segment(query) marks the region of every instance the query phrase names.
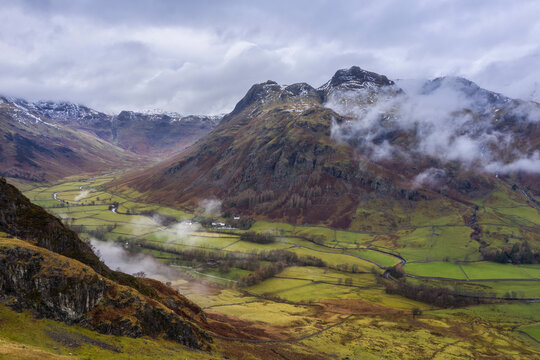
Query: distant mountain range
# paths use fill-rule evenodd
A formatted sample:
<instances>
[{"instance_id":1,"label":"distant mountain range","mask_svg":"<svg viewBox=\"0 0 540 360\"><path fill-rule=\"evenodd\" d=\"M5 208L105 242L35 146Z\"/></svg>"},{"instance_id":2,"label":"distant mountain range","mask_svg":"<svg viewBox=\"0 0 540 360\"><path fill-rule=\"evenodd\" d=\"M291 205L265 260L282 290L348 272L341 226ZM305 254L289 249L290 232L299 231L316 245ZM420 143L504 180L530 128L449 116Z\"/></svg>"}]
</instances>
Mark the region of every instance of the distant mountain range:
<instances>
[{"instance_id":1,"label":"distant mountain range","mask_svg":"<svg viewBox=\"0 0 540 360\"><path fill-rule=\"evenodd\" d=\"M212 130L220 120L220 116L186 116L162 114L147 114L125 111L115 116L107 115L84 106L65 102L52 102L48 101L30 102L25 100L6 97L0 97L0 137L4 140L0 146L0 175L16 177L37 181L48 181L75 174L124 167L134 163L141 157L160 158L181 151Z\"/></svg>"},{"instance_id":2,"label":"distant mountain range","mask_svg":"<svg viewBox=\"0 0 540 360\"><path fill-rule=\"evenodd\" d=\"M354 67L338 71L326 84L317 89L305 83L284 86L271 81L254 85L217 127L185 152L153 167L112 184L131 187L146 195L146 200L173 205L194 206L202 198L222 199L225 212L248 214L300 223L322 223L336 227L363 230L384 229L411 221L401 215L420 201L443 198L456 206L469 207L472 214L474 200L493 190L500 181L517 183L536 195L540 194L540 104L512 99L484 89L464 78L448 77L417 83L413 86L404 82L395 82L382 75ZM373 215L364 209L378 210L377 222L370 221Z\"/></svg>"}]
</instances>

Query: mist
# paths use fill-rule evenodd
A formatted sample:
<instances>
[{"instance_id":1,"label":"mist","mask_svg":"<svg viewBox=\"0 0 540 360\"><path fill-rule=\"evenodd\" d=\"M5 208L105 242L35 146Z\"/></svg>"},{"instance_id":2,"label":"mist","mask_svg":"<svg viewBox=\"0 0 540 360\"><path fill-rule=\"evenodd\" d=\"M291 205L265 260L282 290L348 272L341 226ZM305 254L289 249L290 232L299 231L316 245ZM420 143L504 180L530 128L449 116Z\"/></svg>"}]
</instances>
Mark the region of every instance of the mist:
<instances>
[{"instance_id":1,"label":"mist","mask_svg":"<svg viewBox=\"0 0 540 360\"><path fill-rule=\"evenodd\" d=\"M218 215L221 211L222 202L220 200L214 199L204 199L199 201L199 207L201 208L205 215Z\"/></svg>"},{"instance_id":2,"label":"mist","mask_svg":"<svg viewBox=\"0 0 540 360\"><path fill-rule=\"evenodd\" d=\"M178 243L188 245L196 245L197 241L192 235L197 231L198 231L203 227L198 223L194 223L190 221L183 221L169 227L164 231L157 234L156 237L160 240L166 243Z\"/></svg>"},{"instance_id":3,"label":"mist","mask_svg":"<svg viewBox=\"0 0 540 360\"><path fill-rule=\"evenodd\" d=\"M401 81L397 83L405 91L399 91L398 87L356 89L343 91L330 95L325 105L348 119L340 123L333 121L331 135L334 140L352 144L374 161L398 157L407 159L417 154L430 156L444 162L457 161L467 168L481 169L493 173L503 173L515 171L540 172L540 160L538 152L522 146L522 140L499 124L509 117L516 125L540 122L540 108L538 104L512 100L501 95L484 90L473 83L461 78L450 77L431 81ZM444 175L442 169L430 168L418 175L414 180L418 184L432 183ZM405 134L405 141L409 141L408 145L392 144L388 141L399 132Z\"/></svg>"},{"instance_id":4,"label":"mist","mask_svg":"<svg viewBox=\"0 0 540 360\"><path fill-rule=\"evenodd\" d=\"M112 269L121 271L125 273L132 274L144 272L146 277L153 278L162 281L173 281L179 278L177 271L159 262L149 255L132 253L128 252L125 248L118 244L91 239L90 241L96 252L103 262Z\"/></svg>"},{"instance_id":5,"label":"mist","mask_svg":"<svg viewBox=\"0 0 540 360\"><path fill-rule=\"evenodd\" d=\"M91 193L95 191L94 189L90 189L88 190L81 190L79 194L73 199L76 201L77 201L81 200L85 198Z\"/></svg>"}]
</instances>

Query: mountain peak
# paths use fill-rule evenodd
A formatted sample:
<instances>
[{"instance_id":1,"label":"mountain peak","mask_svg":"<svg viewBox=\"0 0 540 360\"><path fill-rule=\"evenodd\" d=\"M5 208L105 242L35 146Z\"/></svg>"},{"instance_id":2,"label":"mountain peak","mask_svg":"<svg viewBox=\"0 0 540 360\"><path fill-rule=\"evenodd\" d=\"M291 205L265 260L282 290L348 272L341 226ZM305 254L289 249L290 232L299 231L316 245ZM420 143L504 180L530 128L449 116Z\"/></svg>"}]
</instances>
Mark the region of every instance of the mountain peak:
<instances>
[{"instance_id":1,"label":"mountain peak","mask_svg":"<svg viewBox=\"0 0 540 360\"><path fill-rule=\"evenodd\" d=\"M347 89L364 88L375 85L377 87L394 85L395 83L387 78L386 76L364 70L357 66L352 66L351 68L338 70L332 78L319 89L325 90L332 88L342 88Z\"/></svg>"},{"instance_id":2,"label":"mountain peak","mask_svg":"<svg viewBox=\"0 0 540 360\"><path fill-rule=\"evenodd\" d=\"M488 105L501 105L510 101L510 99L500 94L482 88L472 81L462 77L456 76L445 76L436 78L425 83L422 88L422 94L430 94L444 89L448 89L462 94L468 98L474 99L477 105L485 106Z\"/></svg>"},{"instance_id":3,"label":"mountain peak","mask_svg":"<svg viewBox=\"0 0 540 360\"><path fill-rule=\"evenodd\" d=\"M280 85L274 81L269 80L265 82L253 85L242 99L237 104L233 111L230 115L236 114L255 103L264 104L269 104L277 101L282 103L291 101L293 102L302 101L308 98L316 99L317 103L321 101L319 92L310 85L306 83L297 83L290 85Z\"/></svg>"},{"instance_id":4,"label":"mountain peak","mask_svg":"<svg viewBox=\"0 0 540 360\"><path fill-rule=\"evenodd\" d=\"M457 90L468 91L476 91L481 88L475 83L465 78L457 76L442 76L444 77L439 77L427 82L423 87L424 92L431 92L441 87L450 87Z\"/></svg>"}]
</instances>

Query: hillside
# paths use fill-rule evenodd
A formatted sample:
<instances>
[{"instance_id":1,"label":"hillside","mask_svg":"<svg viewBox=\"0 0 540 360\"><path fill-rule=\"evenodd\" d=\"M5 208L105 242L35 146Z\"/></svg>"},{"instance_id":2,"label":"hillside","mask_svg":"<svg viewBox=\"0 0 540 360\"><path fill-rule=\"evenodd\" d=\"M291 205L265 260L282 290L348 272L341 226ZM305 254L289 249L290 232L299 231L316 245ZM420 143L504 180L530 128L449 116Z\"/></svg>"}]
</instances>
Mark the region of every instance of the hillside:
<instances>
[{"instance_id":1,"label":"hillside","mask_svg":"<svg viewBox=\"0 0 540 360\"><path fill-rule=\"evenodd\" d=\"M111 144L86 131L74 130L61 124L55 124L18 106L14 103L0 97L0 136L2 140L0 147L0 175L42 182L55 180L68 176L81 173L111 170L120 167L127 167L139 159L134 154Z\"/></svg>"},{"instance_id":2,"label":"hillside","mask_svg":"<svg viewBox=\"0 0 540 360\"><path fill-rule=\"evenodd\" d=\"M110 141L123 148L138 154L147 154L158 155L163 157L183 150L191 145L199 139L207 135L220 122L221 116L200 116L194 115L186 116L182 116L178 114L146 114L129 111L123 111L110 120L111 137Z\"/></svg>"},{"instance_id":3,"label":"hillside","mask_svg":"<svg viewBox=\"0 0 540 360\"><path fill-rule=\"evenodd\" d=\"M109 115L84 106L66 102L41 101L30 102L23 99L2 97L3 104L9 104L16 108L16 113L31 118L36 117L47 123L54 125L61 125L76 131L83 131L94 135L98 138L123 149L141 155L165 155L182 150L212 130L219 122L222 116L205 116L191 115L185 116L175 113L142 113L130 111L123 111L116 115ZM13 119L18 119L17 115L12 115Z\"/></svg>"},{"instance_id":4,"label":"hillside","mask_svg":"<svg viewBox=\"0 0 540 360\"><path fill-rule=\"evenodd\" d=\"M112 184L116 190L134 188L148 201L178 206L195 207L201 199L215 198L222 201L224 212L258 216L295 223L321 224L364 231L387 231L393 227L415 225L410 215L425 204L440 204L427 211L431 218L446 216L450 208L468 218L475 212L474 201L487 195L496 188L498 182L516 183L536 195L540 193L538 171L533 168L538 156L540 132L537 119L540 113L538 104L514 100L480 88L475 84L462 78L441 78L425 82L417 93L406 91L384 76L353 67L339 72L318 90L305 83L283 86L271 81L253 86L230 114L225 116L218 127L186 152L152 168L132 174ZM451 105L443 108L441 99L446 99Z\"/></svg>"},{"instance_id":5,"label":"hillside","mask_svg":"<svg viewBox=\"0 0 540 360\"><path fill-rule=\"evenodd\" d=\"M14 187L0 179L0 231L4 232L0 238L0 291L2 295L2 303L20 311L29 309L37 316L77 324L101 333L135 337L145 336L166 338L194 348L206 348L211 339L196 323L204 323L204 315L201 309L176 291L154 280L139 278L109 269L93 252L89 245L81 241L75 233L65 227L60 220L33 204Z\"/></svg>"}]
</instances>

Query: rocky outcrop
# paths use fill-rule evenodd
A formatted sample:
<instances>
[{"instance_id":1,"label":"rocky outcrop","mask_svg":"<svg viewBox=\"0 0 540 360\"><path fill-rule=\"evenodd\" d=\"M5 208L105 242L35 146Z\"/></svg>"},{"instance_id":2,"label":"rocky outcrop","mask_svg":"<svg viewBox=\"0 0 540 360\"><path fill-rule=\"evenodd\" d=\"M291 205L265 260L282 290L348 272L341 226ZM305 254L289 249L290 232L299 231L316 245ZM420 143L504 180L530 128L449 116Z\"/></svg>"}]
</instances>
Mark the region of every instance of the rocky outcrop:
<instances>
[{"instance_id":1,"label":"rocky outcrop","mask_svg":"<svg viewBox=\"0 0 540 360\"><path fill-rule=\"evenodd\" d=\"M111 270L95 255L89 245L81 241L75 233L65 227L59 219L49 214L42 208L33 204L14 187L0 177L0 230L10 235L0 235L0 297L9 305L20 310L31 310L38 316L81 325L108 334L131 336L163 336L194 348L204 348L212 339L196 325L206 320L201 309L176 291L155 280L138 278Z\"/></svg>"},{"instance_id":2,"label":"rocky outcrop","mask_svg":"<svg viewBox=\"0 0 540 360\"><path fill-rule=\"evenodd\" d=\"M321 89L336 88L358 88L363 87L367 84L371 84L377 86L390 86L396 84L391 80L389 80L386 76L364 70L357 66L350 67L352 68L338 70L329 82L322 86Z\"/></svg>"},{"instance_id":3,"label":"rocky outcrop","mask_svg":"<svg viewBox=\"0 0 540 360\"><path fill-rule=\"evenodd\" d=\"M55 264L55 260L60 260L52 254L48 254L38 248L27 247L20 241L5 239L0 249L0 294L5 298L11 298L11 306L19 310L30 309L41 317L70 322L79 322L85 314L99 304L104 297L108 287L107 282L88 267L80 266L75 267L67 258L64 263Z\"/></svg>"},{"instance_id":4,"label":"rocky outcrop","mask_svg":"<svg viewBox=\"0 0 540 360\"><path fill-rule=\"evenodd\" d=\"M19 239L0 236L0 300L16 310L31 310L36 316L80 325L107 334L135 337L148 336L156 337L162 336L194 348L204 348L211 341L210 337L189 319L182 317L176 312L161 303L145 297L132 288L120 285L102 276L89 267L79 262L27 243ZM183 304L175 304L179 313ZM170 302L174 303L174 297L170 297Z\"/></svg>"}]
</instances>

